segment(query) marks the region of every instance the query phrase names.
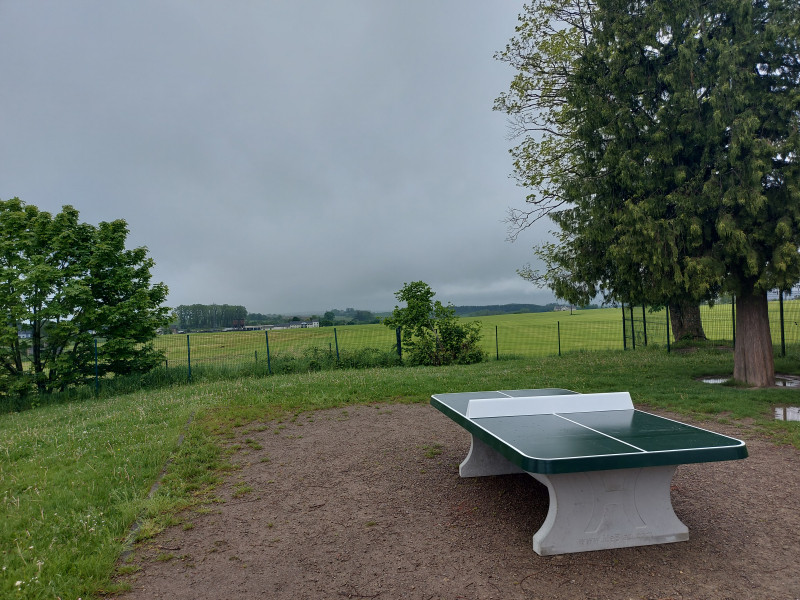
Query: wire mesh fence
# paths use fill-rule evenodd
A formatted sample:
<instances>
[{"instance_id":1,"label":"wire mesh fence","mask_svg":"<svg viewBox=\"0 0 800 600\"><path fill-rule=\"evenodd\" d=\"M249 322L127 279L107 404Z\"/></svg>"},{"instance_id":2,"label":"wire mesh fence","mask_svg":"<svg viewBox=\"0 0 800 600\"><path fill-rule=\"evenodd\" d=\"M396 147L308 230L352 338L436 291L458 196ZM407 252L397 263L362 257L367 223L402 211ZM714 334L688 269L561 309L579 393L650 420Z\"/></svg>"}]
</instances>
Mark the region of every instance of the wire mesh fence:
<instances>
[{"instance_id":1,"label":"wire mesh fence","mask_svg":"<svg viewBox=\"0 0 800 600\"><path fill-rule=\"evenodd\" d=\"M583 350L594 351L623 349L621 321L617 320L582 322L577 319L571 320L567 318L561 320L516 326L512 323L502 323L489 328L484 323L482 344L489 355L498 359L512 357L532 357L559 354Z\"/></svg>"},{"instance_id":2,"label":"wire mesh fence","mask_svg":"<svg viewBox=\"0 0 800 600\"><path fill-rule=\"evenodd\" d=\"M185 368L189 370L207 367L219 368L249 366L257 370L262 369L269 373L298 370L306 363L311 369L320 368L329 362L347 366L368 355L373 363L382 364L399 361L395 331L384 326L356 326L250 331L209 332L180 335L163 335L156 339L155 346L164 353L166 368Z\"/></svg>"},{"instance_id":3,"label":"wire mesh fence","mask_svg":"<svg viewBox=\"0 0 800 600\"><path fill-rule=\"evenodd\" d=\"M213 332L158 336L155 344L165 355L164 367L186 369L190 378L192 369L215 368L247 368L256 372L273 373L320 369L332 366L379 366L402 363L402 352L398 348L399 332L381 325L351 325L353 326L303 328L278 330ZM666 310L627 306L622 308L575 311L571 313L535 313L481 317L482 338L481 344L488 357L496 359L558 355L579 351L631 350L644 347L660 347L668 350L674 342ZM770 301L769 316L776 355L785 355L788 349L800 349L800 300ZM701 317L704 331L709 343L732 347L735 343L735 310L733 304L701 305Z\"/></svg>"},{"instance_id":4,"label":"wire mesh fence","mask_svg":"<svg viewBox=\"0 0 800 600\"><path fill-rule=\"evenodd\" d=\"M557 316L517 315L518 319L487 328L484 322L482 342L486 351L493 357L550 355L579 351L628 350L650 346L663 347L667 352L676 341L665 308L654 310L649 307L626 307L593 311L579 311L573 314L563 313ZM800 350L800 300L769 302L769 318L773 344L777 356L785 355L791 349ZM733 347L736 339L735 310L733 303L700 306L703 330L709 344ZM490 321L491 317L482 320Z\"/></svg>"},{"instance_id":5,"label":"wire mesh fence","mask_svg":"<svg viewBox=\"0 0 800 600\"><path fill-rule=\"evenodd\" d=\"M206 379L307 372L340 368L370 368L404 364L399 331L380 324L249 331L219 331L158 335L152 343L164 359L161 367L142 374L122 377L99 376L97 365L104 360L103 350L106 340L96 339L94 386L79 386L68 392L98 394L101 388L110 393L124 393L136 389ZM463 319L481 322L481 346L489 360L555 356L576 352L633 351L646 347L668 351L675 343L666 310L627 306L622 308L486 316ZM800 299L778 299L769 302L769 318L775 355L800 359ZM734 348L736 341L736 310L729 302L700 307L702 325L709 347ZM4 398L13 404L14 411L38 401L36 395L25 401L0 389L0 405ZM22 360L32 367L31 356L25 355Z\"/></svg>"}]
</instances>

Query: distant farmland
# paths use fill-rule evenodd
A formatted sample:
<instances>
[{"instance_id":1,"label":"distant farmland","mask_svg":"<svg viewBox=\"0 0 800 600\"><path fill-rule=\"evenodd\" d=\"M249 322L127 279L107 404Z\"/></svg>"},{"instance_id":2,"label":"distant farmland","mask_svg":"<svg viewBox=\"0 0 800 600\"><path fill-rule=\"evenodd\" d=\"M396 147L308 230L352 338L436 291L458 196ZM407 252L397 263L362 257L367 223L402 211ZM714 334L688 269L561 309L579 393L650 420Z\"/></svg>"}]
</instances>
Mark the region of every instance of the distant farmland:
<instances>
[{"instance_id":1,"label":"distant farmland","mask_svg":"<svg viewBox=\"0 0 800 600\"><path fill-rule=\"evenodd\" d=\"M380 324L373 324L285 330L196 333L185 335L169 335L157 337L156 346L165 351L168 367L187 364L189 355L193 364L223 363L240 364L252 361L266 361L268 341L270 355L301 354L310 350L332 353L369 348L388 350L396 347L396 332ZM473 318L465 316L464 321L479 321L482 325L482 346L490 357L535 357L581 350L623 349L623 321L621 308L601 309L496 315ZM634 309L634 338L631 337L630 322L626 323L627 344L644 344L666 346L666 310L654 312L645 311L643 319L641 306ZM700 307L706 333L709 339L725 342L733 341L733 317L731 304ZM786 344L800 343L800 299L784 302ZM774 344L780 344L779 302L770 302L770 315Z\"/></svg>"}]
</instances>

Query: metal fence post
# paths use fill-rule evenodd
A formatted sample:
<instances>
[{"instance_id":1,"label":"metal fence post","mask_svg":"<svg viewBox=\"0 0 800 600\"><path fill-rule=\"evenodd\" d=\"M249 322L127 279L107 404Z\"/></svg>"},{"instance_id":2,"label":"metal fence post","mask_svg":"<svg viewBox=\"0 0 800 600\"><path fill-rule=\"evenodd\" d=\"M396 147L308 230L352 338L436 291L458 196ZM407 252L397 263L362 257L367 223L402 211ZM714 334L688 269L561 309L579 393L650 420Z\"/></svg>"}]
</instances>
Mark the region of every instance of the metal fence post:
<instances>
[{"instance_id":1,"label":"metal fence post","mask_svg":"<svg viewBox=\"0 0 800 600\"><path fill-rule=\"evenodd\" d=\"M396 329L397 352L400 360L402 363L402 352L401 331L401 327L398 326Z\"/></svg>"},{"instance_id":2,"label":"metal fence post","mask_svg":"<svg viewBox=\"0 0 800 600\"><path fill-rule=\"evenodd\" d=\"M624 301L622 304L623 330L623 350L627 350L627 342L626 321L625 310L624 305Z\"/></svg>"},{"instance_id":3,"label":"metal fence post","mask_svg":"<svg viewBox=\"0 0 800 600\"><path fill-rule=\"evenodd\" d=\"M671 352L670 341L670 319L669 306L667 303L666 308L666 338L667 350L669 354Z\"/></svg>"},{"instance_id":4,"label":"metal fence post","mask_svg":"<svg viewBox=\"0 0 800 600\"><path fill-rule=\"evenodd\" d=\"M732 295L732 323L733 339L733 343L734 349L736 342L736 310L735 305L736 299L735 295Z\"/></svg>"},{"instance_id":5,"label":"metal fence post","mask_svg":"<svg viewBox=\"0 0 800 600\"><path fill-rule=\"evenodd\" d=\"M337 363L338 365L340 359L338 341L337 331L335 327L334 326L333 332L334 330L334 339L336 350Z\"/></svg>"},{"instance_id":6,"label":"metal fence post","mask_svg":"<svg viewBox=\"0 0 800 600\"><path fill-rule=\"evenodd\" d=\"M99 393L99 380L98 357L98 342L96 337L94 340L94 348L95 370L95 394L98 395Z\"/></svg>"},{"instance_id":7,"label":"metal fence post","mask_svg":"<svg viewBox=\"0 0 800 600\"><path fill-rule=\"evenodd\" d=\"M779 290L779 305L780 323L781 345L781 356L784 357L786 356L785 340L784 319L783 290Z\"/></svg>"},{"instance_id":8,"label":"metal fence post","mask_svg":"<svg viewBox=\"0 0 800 600\"><path fill-rule=\"evenodd\" d=\"M643 303L642 307L643 325L644 345L646 346L648 345L647 330L646 323L645 306Z\"/></svg>"},{"instance_id":9,"label":"metal fence post","mask_svg":"<svg viewBox=\"0 0 800 600\"><path fill-rule=\"evenodd\" d=\"M266 329L265 332L267 357L268 374L272 374L271 367L270 352L268 335L268 331Z\"/></svg>"},{"instance_id":10,"label":"metal fence post","mask_svg":"<svg viewBox=\"0 0 800 600\"><path fill-rule=\"evenodd\" d=\"M187 339L187 352L188 374L188 381L190 382L192 378L191 365L190 338L189 340L190 336L188 333L186 337Z\"/></svg>"},{"instance_id":11,"label":"metal fence post","mask_svg":"<svg viewBox=\"0 0 800 600\"><path fill-rule=\"evenodd\" d=\"M631 321L631 329L632 349L634 350L636 349L635 332L634 321L633 310L633 306L634 305L630 304L629 309Z\"/></svg>"},{"instance_id":12,"label":"metal fence post","mask_svg":"<svg viewBox=\"0 0 800 600\"><path fill-rule=\"evenodd\" d=\"M558 346L558 354L559 358L562 355L561 351L561 347L560 326L560 321L557 321L557 326Z\"/></svg>"},{"instance_id":13,"label":"metal fence post","mask_svg":"<svg viewBox=\"0 0 800 600\"><path fill-rule=\"evenodd\" d=\"M496 324L495 328L496 340L496 360L499 360L499 342L498 331L498 327Z\"/></svg>"}]
</instances>

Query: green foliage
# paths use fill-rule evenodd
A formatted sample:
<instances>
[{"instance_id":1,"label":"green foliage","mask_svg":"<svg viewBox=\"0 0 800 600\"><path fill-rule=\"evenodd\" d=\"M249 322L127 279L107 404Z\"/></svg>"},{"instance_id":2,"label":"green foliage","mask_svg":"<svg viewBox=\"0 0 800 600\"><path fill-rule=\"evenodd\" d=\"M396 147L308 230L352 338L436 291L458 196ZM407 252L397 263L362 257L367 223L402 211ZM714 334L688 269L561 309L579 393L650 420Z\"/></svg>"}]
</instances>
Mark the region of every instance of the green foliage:
<instances>
[{"instance_id":1,"label":"green foliage","mask_svg":"<svg viewBox=\"0 0 800 600\"><path fill-rule=\"evenodd\" d=\"M385 325L392 328L401 327L403 349L411 365L469 364L482 361L486 356L480 346L481 330L480 322L460 323L452 304L444 305L439 300L433 301L434 293L428 284L419 281L403 284L403 288L395 294L398 300L406 303L405 309L396 306L391 316L384 320Z\"/></svg>"},{"instance_id":2,"label":"green foliage","mask_svg":"<svg viewBox=\"0 0 800 600\"><path fill-rule=\"evenodd\" d=\"M741 295L791 285L800 277L800 199L797 132L800 83L797 42L798 16L794 3L717 1L698 7L693 2L650 2L640 11L628 12L626 3L608 0L597 4L595 37L575 74L574 95L568 99L584 149L579 176L568 186L576 207L556 219L563 230L572 233L577 256L584 257L583 240L605 245L617 279L609 284L617 289L640 285L643 299L653 302L684 296L708 300L723 290Z\"/></svg>"},{"instance_id":3,"label":"green foliage","mask_svg":"<svg viewBox=\"0 0 800 600\"><path fill-rule=\"evenodd\" d=\"M336 369L359 369L394 366L399 364L399 357L395 349L382 349L371 347L341 350L337 353L328 348L314 346L303 349L299 354L289 352L283 353L276 353L271 357L270 366L272 374L301 373Z\"/></svg>"},{"instance_id":4,"label":"green foliage","mask_svg":"<svg viewBox=\"0 0 800 600\"><path fill-rule=\"evenodd\" d=\"M352 325L361 324L374 324L379 323L379 318L370 311L351 308L344 309L346 310L334 309L331 312L335 315L335 319L344 324Z\"/></svg>"},{"instance_id":5,"label":"green foliage","mask_svg":"<svg viewBox=\"0 0 800 600\"><path fill-rule=\"evenodd\" d=\"M525 13L520 15L514 36L503 51L496 53L495 58L508 64L516 72L508 91L496 99L493 109L507 113L512 125L512 136L521 138L518 145L510 150L514 169L513 174L521 186L532 190L526 199L527 208L509 210L509 238L514 239L534 222L564 208L571 200L562 187L564 180L574 175L576 159L574 154L578 149L574 135L576 125L568 112L566 98L573 84L572 75L592 35L591 14L594 4L592 0L532 0L525 8Z\"/></svg>"},{"instance_id":6,"label":"green foliage","mask_svg":"<svg viewBox=\"0 0 800 600\"><path fill-rule=\"evenodd\" d=\"M351 308L346 308L345 310L337 309L333 309L326 311L320 321L320 326L352 325L376 324L380 323L380 318L370 311Z\"/></svg>"},{"instance_id":7,"label":"green foliage","mask_svg":"<svg viewBox=\"0 0 800 600\"><path fill-rule=\"evenodd\" d=\"M563 305L562 303L549 303L544 305L530 304L515 304L472 306L454 306L456 314L460 317L479 317L497 315L553 312L556 308ZM595 304L576 307L584 310L597 308L599 307Z\"/></svg>"},{"instance_id":8,"label":"green foliage","mask_svg":"<svg viewBox=\"0 0 800 600\"><path fill-rule=\"evenodd\" d=\"M97 227L79 222L79 212L67 205L55 216L15 199L0 202L0 306L7 317L0 327L0 395L20 395L31 391L48 392L86 383L95 376L95 338L102 338L97 348L97 375L145 373L163 359L152 345L158 327L166 324L168 309L161 306L168 294L165 284L150 284L152 263L145 248L127 250L124 245L128 230L125 221L102 222Z\"/></svg>"},{"instance_id":9,"label":"green foliage","mask_svg":"<svg viewBox=\"0 0 800 600\"><path fill-rule=\"evenodd\" d=\"M546 260L545 274L523 269L523 276L548 283L561 297L580 303L601 291L618 300L661 303L680 298L709 299L722 290L739 294L788 286L800 277L800 208L798 184L798 111L800 71L798 56L798 13L793 2L745 2L719 0L698 6L695 2L654 1L635 5L619 0L599 1L589 9L578 1L541 0L527 7L513 40L500 56L518 70L509 92L499 98L497 108L539 127L520 128L525 139L513 152L516 172L537 202L552 198L550 214L562 230L558 244L540 246L539 257Z\"/></svg>"},{"instance_id":10,"label":"green foliage","mask_svg":"<svg viewBox=\"0 0 800 600\"><path fill-rule=\"evenodd\" d=\"M281 315L277 314L247 313L247 325L255 325L278 324L286 321L286 318Z\"/></svg>"}]
</instances>

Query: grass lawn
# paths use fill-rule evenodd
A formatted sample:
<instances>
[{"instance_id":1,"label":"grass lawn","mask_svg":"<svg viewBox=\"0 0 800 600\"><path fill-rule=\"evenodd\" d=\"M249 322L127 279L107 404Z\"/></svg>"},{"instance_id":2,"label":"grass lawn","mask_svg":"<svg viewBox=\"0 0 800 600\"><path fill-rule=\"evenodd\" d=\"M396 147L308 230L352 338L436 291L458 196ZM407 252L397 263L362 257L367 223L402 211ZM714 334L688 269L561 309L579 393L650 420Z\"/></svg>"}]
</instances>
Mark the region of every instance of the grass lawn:
<instances>
[{"instance_id":1,"label":"grass lawn","mask_svg":"<svg viewBox=\"0 0 800 600\"><path fill-rule=\"evenodd\" d=\"M800 391L791 389L749 390L697 382L694 377L732 373L732 353L710 350L668 354L661 349L630 352L574 353L569 355L486 362L469 366L343 370L199 383L44 407L24 412L0 415L0 493L3 501L0 522L0 598L91 598L116 589L109 582L133 522L141 518L140 537L147 537L172 520L179 509L211 500L215 479L228 468L221 443L234 429L256 421L351 404L427 402L432 393L476 390L551 387L562 387L581 392L630 391L635 403L705 419L747 424L773 437L776 443L791 443L800 448L800 423L773 421L773 405L800 405ZM800 373L796 360L777 359L777 371ZM147 493L171 456L165 479L151 499Z\"/></svg>"}]
</instances>

